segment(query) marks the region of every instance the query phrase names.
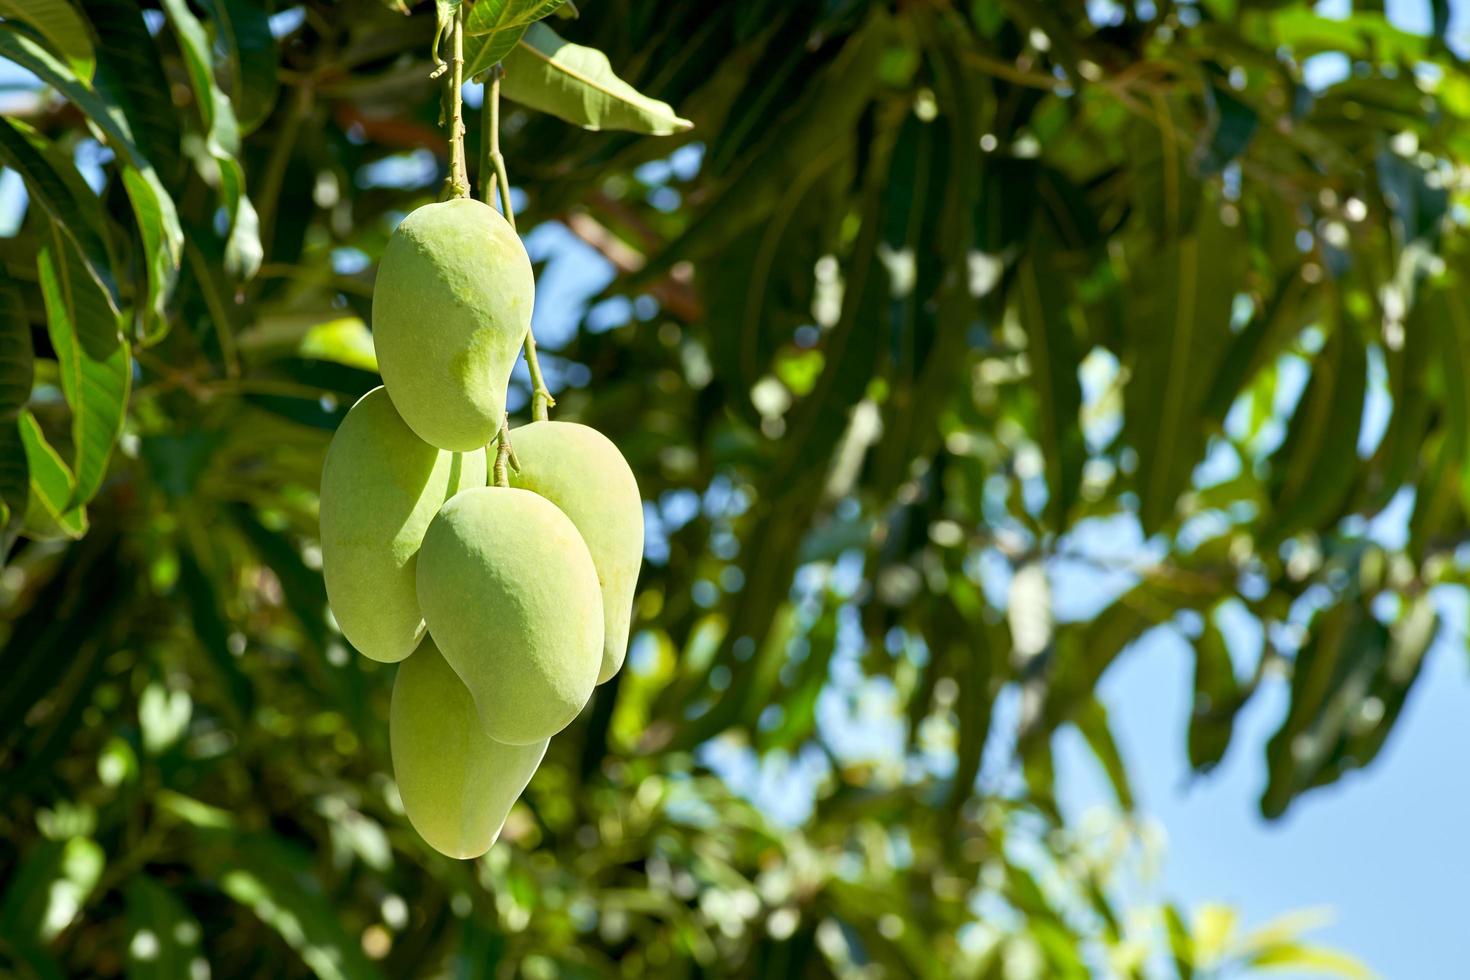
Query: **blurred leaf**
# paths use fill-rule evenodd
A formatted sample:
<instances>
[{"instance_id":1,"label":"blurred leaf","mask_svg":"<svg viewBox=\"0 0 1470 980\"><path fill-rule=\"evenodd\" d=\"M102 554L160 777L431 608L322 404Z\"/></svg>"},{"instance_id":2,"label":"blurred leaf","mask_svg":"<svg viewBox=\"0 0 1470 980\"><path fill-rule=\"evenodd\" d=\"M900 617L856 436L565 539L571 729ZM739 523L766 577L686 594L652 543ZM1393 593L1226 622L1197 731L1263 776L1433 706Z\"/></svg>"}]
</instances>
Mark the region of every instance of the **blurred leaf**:
<instances>
[{"instance_id":1,"label":"blurred leaf","mask_svg":"<svg viewBox=\"0 0 1470 980\"><path fill-rule=\"evenodd\" d=\"M1215 242L1219 220L1200 216L1210 207L1191 159L1188 135L1193 128L1182 98L1156 93L1150 99L1148 116L1135 118L1124 131L1133 179L1131 183L1132 202L1146 228L1165 246L1193 235ZM1169 296L1170 290L1161 290L1163 302L1183 302L1201 276L1198 269L1179 267L1176 263L1193 261L1191 254L1197 247L1181 240L1176 252L1172 247L1155 267L1161 270L1178 268L1188 279L1179 289L1180 297Z\"/></svg>"},{"instance_id":2,"label":"blurred leaf","mask_svg":"<svg viewBox=\"0 0 1470 980\"><path fill-rule=\"evenodd\" d=\"M1308 639L1297 654L1292 673L1291 702L1286 719L1267 745L1268 783L1260 805L1268 819L1280 816L1294 798L1307 790L1334 781L1346 770L1368 764L1377 753L1418 673L1437 626L1432 602L1424 597L1413 604L1392 632L1377 621L1359 601L1344 601L1316 615Z\"/></svg>"},{"instance_id":3,"label":"blurred leaf","mask_svg":"<svg viewBox=\"0 0 1470 980\"><path fill-rule=\"evenodd\" d=\"M179 561L179 586L188 604L194 629L200 648L227 692L230 704L239 719L248 719L254 710L254 693L250 681L230 649L230 634L213 580L204 573L192 547L180 548Z\"/></svg>"},{"instance_id":4,"label":"blurred leaf","mask_svg":"<svg viewBox=\"0 0 1470 980\"><path fill-rule=\"evenodd\" d=\"M1074 723L1106 774L1121 808L1126 811L1133 811L1135 804L1126 765L1112 734L1107 709L1096 696L1086 700L1077 713Z\"/></svg>"},{"instance_id":5,"label":"blurred leaf","mask_svg":"<svg viewBox=\"0 0 1470 980\"><path fill-rule=\"evenodd\" d=\"M121 111L139 151L153 164L167 187L182 175L180 114L171 97L171 85L165 74L164 61L159 44L145 23L138 0L87 0L87 12L98 35L110 41L100 49L95 89Z\"/></svg>"},{"instance_id":6,"label":"blurred leaf","mask_svg":"<svg viewBox=\"0 0 1470 980\"><path fill-rule=\"evenodd\" d=\"M153 878L141 875L131 878L125 889L128 921L127 980L195 980L208 971L201 944L202 930L199 922L171 890Z\"/></svg>"},{"instance_id":7,"label":"blurred leaf","mask_svg":"<svg viewBox=\"0 0 1470 980\"><path fill-rule=\"evenodd\" d=\"M29 323L16 289L10 283L0 283L0 499L17 522L24 517L29 499L29 476L27 460L19 426L20 416L30 396L33 376L33 354ZM9 548L8 521L0 525L0 556Z\"/></svg>"},{"instance_id":8,"label":"blurred leaf","mask_svg":"<svg viewBox=\"0 0 1470 980\"><path fill-rule=\"evenodd\" d=\"M0 17L17 19L35 29L52 51L61 56L78 78L90 83L96 66L96 58L90 33L85 19L68 0L0 0Z\"/></svg>"},{"instance_id":9,"label":"blurred leaf","mask_svg":"<svg viewBox=\"0 0 1470 980\"><path fill-rule=\"evenodd\" d=\"M1242 702L1240 685L1236 678L1232 659L1223 634L1211 617L1198 640L1194 642L1195 658L1192 702L1187 739L1189 763L1197 771L1208 771L1221 761L1229 745L1235 718Z\"/></svg>"},{"instance_id":10,"label":"blurred leaf","mask_svg":"<svg viewBox=\"0 0 1470 980\"><path fill-rule=\"evenodd\" d=\"M228 96L237 116L240 133L244 135L251 133L266 120L275 104L280 84L277 68L279 55L275 39L271 32L268 8L257 0L204 0L203 5L216 26L218 39L226 50L226 71L229 79Z\"/></svg>"},{"instance_id":11,"label":"blurred leaf","mask_svg":"<svg viewBox=\"0 0 1470 980\"><path fill-rule=\"evenodd\" d=\"M109 144L123 162L122 176L142 240L148 272L148 300L144 314L143 336L156 341L166 329L166 308L181 261L182 235L175 206L149 161L135 143L126 119L92 90L76 80L69 70L28 38L0 28L0 55L26 68L53 87L90 118L108 138Z\"/></svg>"},{"instance_id":12,"label":"blurred leaf","mask_svg":"<svg viewBox=\"0 0 1470 980\"><path fill-rule=\"evenodd\" d=\"M505 75L501 88L503 96L590 130L624 130L661 136L689 130L693 124L679 117L668 104L643 96L616 75L603 52L567 42L543 23L534 23L505 58Z\"/></svg>"},{"instance_id":13,"label":"blurred leaf","mask_svg":"<svg viewBox=\"0 0 1470 980\"><path fill-rule=\"evenodd\" d=\"M127 345L119 336L119 320L107 305L103 291L88 277L73 243L52 224L48 229L50 240L38 253L38 275L45 298L48 332L58 359L63 391L71 408L75 479L74 490L64 509L85 506L100 488L114 444L122 430L131 386L132 362Z\"/></svg>"},{"instance_id":14,"label":"blurred leaf","mask_svg":"<svg viewBox=\"0 0 1470 980\"><path fill-rule=\"evenodd\" d=\"M275 931L320 980L373 980L380 976L364 954L357 938L348 935L339 921L333 905L312 876L309 857L279 838L242 832L201 832L200 864L228 895L256 915L263 923Z\"/></svg>"},{"instance_id":15,"label":"blurred leaf","mask_svg":"<svg viewBox=\"0 0 1470 980\"><path fill-rule=\"evenodd\" d=\"M72 923L99 880L106 860L102 848L94 841L85 837L75 837L64 841L42 841L26 853L12 880L8 883L0 910L0 934L20 944L46 945Z\"/></svg>"},{"instance_id":16,"label":"blurred leaf","mask_svg":"<svg viewBox=\"0 0 1470 980\"><path fill-rule=\"evenodd\" d=\"M843 154L850 152L851 127L870 99L876 79L876 67L893 27L882 13L874 13L862 29L846 41L841 53L802 102L782 115L783 122L770 126L769 151L749 154L746 162L690 224L687 230L642 272L644 276L665 272L677 259L700 259L723 247L740 232L762 221L784 196L792 184L818 168L835 166Z\"/></svg>"},{"instance_id":17,"label":"blurred leaf","mask_svg":"<svg viewBox=\"0 0 1470 980\"><path fill-rule=\"evenodd\" d=\"M26 183L31 199L42 207L50 218L76 245L89 275L104 292L115 314L120 311L120 299L114 279L113 260L107 241L105 219L99 202L77 172L74 165L34 130L19 120L2 119L0 123L0 161L21 175Z\"/></svg>"},{"instance_id":18,"label":"blurred leaf","mask_svg":"<svg viewBox=\"0 0 1470 980\"><path fill-rule=\"evenodd\" d=\"M1139 517L1147 533L1160 529L1173 515L1178 495L1188 486L1191 473L1203 452L1206 434L1196 422L1208 389L1196 380L1213 376L1227 340L1232 300L1238 284L1241 253L1236 234L1221 222L1213 203L1200 206L1198 224L1190 235L1167 246L1159 256L1132 262L1134 277L1147 277L1148 287L1131 290L1129 300L1136 363L1125 392L1127 430L1138 455Z\"/></svg>"},{"instance_id":19,"label":"blurred leaf","mask_svg":"<svg viewBox=\"0 0 1470 980\"><path fill-rule=\"evenodd\" d=\"M1026 332L1030 379L1036 393L1040 418L1041 447L1046 463L1048 519L1058 534L1067 529L1067 516L1077 498L1086 451L1079 418L1082 398L1075 339L1070 321L1070 295L1057 268L1046 258L1054 247L1042 240L1034 241L1017 270L1016 287L1021 325Z\"/></svg>"},{"instance_id":20,"label":"blurred leaf","mask_svg":"<svg viewBox=\"0 0 1470 980\"><path fill-rule=\"evenodd\" d=\"M162 0L162 6L178 40L205 129L205 148L217 168L220 200L228 219L230 229L224 256L226 270L234 277L246 280L253 278L262 261L263 249L260 239L258 215L246 192L244 171L239 160L240 136L232 101L218 87L214 80L209 37L184 0Z\"/></svg>"},{"instance_id":21,"label":"blurred leaf","mask_svg":"<svg viewBox=\"0 0 1470 980\"><path fill-rule=\"evenodd\" d=\"M1360 464L1357 452L1363 405L1367 387L1367 361L1365 348L1352 323L1344 322L1336 325L1313 365L1310 380L1293 416L1286 437L1273 458L1273 511L1263 537L1267 542L1281 541L1303 527L1315 527L1334 520L1351 489Z\"/></svg>"},{"instance_id":22,"label":"blurred leaf","mask_svg":"<svg viewBox=\"0 0 1470 980\"><path fill-rule=\"evenodd\" d=\"M1209 141L1200 165L1204 174L1217 174L1246 151L1258 127L1258 118L1254 110L1213 77L1205 87L1206 99L1210 126Z\"/></svg>"}]
</instances>

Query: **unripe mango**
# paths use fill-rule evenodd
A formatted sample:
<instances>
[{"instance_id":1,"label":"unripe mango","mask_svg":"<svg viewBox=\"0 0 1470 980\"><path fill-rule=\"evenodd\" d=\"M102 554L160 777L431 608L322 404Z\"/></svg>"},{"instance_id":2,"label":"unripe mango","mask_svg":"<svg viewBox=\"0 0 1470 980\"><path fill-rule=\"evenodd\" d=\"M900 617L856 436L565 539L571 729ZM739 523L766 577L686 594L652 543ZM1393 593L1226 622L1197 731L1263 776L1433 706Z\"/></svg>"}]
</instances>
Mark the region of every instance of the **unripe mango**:
<instances>
[{"instance_id":1,"label":"unripe mango","mask_svg":"<svg viewBox=\"0 0 1470 980\"><path fill-rule=\"evenodd\" d=\"M597 680L603 645L603 615L595 565L576 527L553 503L528 490L490 487L463 492L445 504L425 534L417 571L419 601L431 636L475 700L486 734L498 741L519 746L538 742L561 731L585 705Z\"/></svg>"},{"instance_id":2,"label":"unripe mango","mask_svg":"<svg viewBox=\"0 0 1470 980\"><path fill-rule=\"evenodd\" d=\"M545 740L524 747L497 743L484 734L470 694L430 639L426 640L397 670L390 707L390 748L394 772L406 813L417 832L438 851L454 858L474 858L486 852L495 842L511 808L538 767L548 746Z\"/></svg>"},{"instance_id":3,"label":"unripe mango","mask_svg":"<svg viewBox=\"0 0 1470 980\"><path fill-rule=\"evenodd\" d=\"M392 401L408 426L423 440L442 449L468 451L487 445L501 428L509 376L530 325L534 295L534 279L529 258L516 232L494 208L475 200L457 199L417 208L398 225L384 251L374 289L372 322L379 368Z\"/></svg>"},{"instance_id":4,"label":"unripe mango","mask_svg":"<svg viewBox=\"0 0 1470 980\"><path fill-rule=\"evenodd\" d=\"M461 454L442 451L422 441L403 423L382 386L368 392L352 407L334 435L325 458L320 494L320 525L323 572L330 605L346 639L368 657L383 662L398 662L413 652L426 631L416 595L416 555L427 527L444 502L462 489L486 485L485 450Z\"/></svg>"},{"instance_id":5,"label":"unripe mango","mask_svg":"<svg viewBox=\"0 0 1470 980\"><path fill-rule=\"evenodd\" d=\"M608 681L620 668L626 655L632 606L644 545L643 505L635 476L617 447L596 429L576 423L540 421L514 429L510 439L521 468L510 474L511 485L532 491L548 499L572 520L586 543L600 580L604 617L604 642L598 684Z\"/></svg>"}]
</instances>

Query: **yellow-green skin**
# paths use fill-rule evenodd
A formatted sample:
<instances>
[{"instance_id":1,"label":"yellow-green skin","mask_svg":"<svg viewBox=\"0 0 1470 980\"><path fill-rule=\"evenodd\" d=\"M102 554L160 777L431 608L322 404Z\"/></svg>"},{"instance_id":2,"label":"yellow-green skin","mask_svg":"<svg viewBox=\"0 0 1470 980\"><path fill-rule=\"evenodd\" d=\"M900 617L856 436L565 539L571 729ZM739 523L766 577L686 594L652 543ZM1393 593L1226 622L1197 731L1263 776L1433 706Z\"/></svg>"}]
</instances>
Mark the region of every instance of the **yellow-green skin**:
<instances>
[{"instance_id":1,"label":"yellow-green skin","mask_svg":"<svg viewBox=\"0 0 1470 980\"><path fill-rule=\"evenodd\" d=\"M644 530L642 500L634 474L614 443L595 429L576 423L540 421L515 429L510 439L521 468L510 473L511 485L527 489L547 498L569 517L587 544L601 584L604 620L604 643L598 683L604 683L616 674L625 660L634 595L644 547Z\"/></svg>"},{"instance_id":2,"label":"yellow-green skin","mask_svg":"<svg viewBox=\"0 0 1470 980\"><path fill-rule=\"evenodd\" d=\"M430 635L474 698L486 735L513 746L536 743L561 731L583 708L597 680L603 643L603 615L595 566L576 527L554 504L528 490L490 487L460 493L443 507L426 532L418 564L418 594Z\"/></svg>"},{"instance_id":3,"label":"yellow-green skin","mask_svg":"<svg viewBox=\"0 0 1470 980\"><path fill-rule=\"evenodd\" d=\"M409 427L423 440L445 450L468 451L487 445L498 433L503 418L507 383L518 352L529 329L534 297L534 280L530 261L518 235L498 212L480 201L458 199L419 207L399 224L384 251L373 292L373 335L380 372L392 401Z\"/></svg>"},{"instance_id":4,"label":"yellow-green skin","mask_svg":"<svg viewBox=\"0 0 1470 980\"><path fill-rule=\"evenodd\" d=\"M538 767L548 746L545 740L524 747L497 743L483 733L471 695L430 639L398 668L392 695L389 724L390 747L395 777L406 812L416 831L435 849L451 857L465 859L481 856L494 844L511 808Z\"/></svg>"},{"instance_id":5,"label":"yellow-green skin","mask_svg":"<svg viewBox=\"0 0 1470 980\"><path fill-rule=\"evenodd\" d=\"M463 489L486 485L485 450L461 454L442 451L420 440L401 420L382 386L367 393L352 407L332 438L325 460L320 493L320 526L323 570L330 606L348 642L371 659L396 663L411 654L424 636L425 626L417 598L416 577L417 553L427 527L444 502Z\"/></svg>"}]
</instances>

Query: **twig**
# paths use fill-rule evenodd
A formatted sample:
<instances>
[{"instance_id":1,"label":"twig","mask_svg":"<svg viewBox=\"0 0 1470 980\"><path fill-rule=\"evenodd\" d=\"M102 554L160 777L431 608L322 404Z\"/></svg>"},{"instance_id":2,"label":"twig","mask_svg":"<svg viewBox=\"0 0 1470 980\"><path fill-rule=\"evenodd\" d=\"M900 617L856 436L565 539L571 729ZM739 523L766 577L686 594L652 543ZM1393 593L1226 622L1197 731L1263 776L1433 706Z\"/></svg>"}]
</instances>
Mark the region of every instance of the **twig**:
<instances>
[{"instance_id":1,"label":"twig","mask_svg":"<svg viewBox=\"0 0 1470 980\"><path fill-rule=\"evenodd\" d=\"M515 231L516 226L505 162L499 146L499 112L500 82L504 68L498 64L491 67L483 111L488 129L487 154L493 173L489 180L489 189L484 193L488 201L497 185L503 215ZM524 343L524 352L532 384L531 408L533 421L546 421L549 417L549 408L556 403L545 383L540 367L534 333L528 328ZM482 186L486 183L482 177Z\"/></svg>"}]
</instances>

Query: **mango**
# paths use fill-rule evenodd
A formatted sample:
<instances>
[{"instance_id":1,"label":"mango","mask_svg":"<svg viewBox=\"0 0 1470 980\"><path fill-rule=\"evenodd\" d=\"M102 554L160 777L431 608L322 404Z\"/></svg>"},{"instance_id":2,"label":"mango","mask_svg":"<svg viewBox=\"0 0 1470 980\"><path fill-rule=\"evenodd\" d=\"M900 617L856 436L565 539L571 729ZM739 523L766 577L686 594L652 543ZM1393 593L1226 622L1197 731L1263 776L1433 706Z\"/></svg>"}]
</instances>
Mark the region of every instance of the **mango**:
<instances>
[{"instance_id":1,"label":"mango","mask_svg":"<svg viewBox=\"0 0 1470 980\"><path fill-rule=\"evenodd\" d=\"M492 486L459 493L445 504L426 531L416 570L419 600L431 636L474 699L487 736L510 745L531 745L558 733L581 711L596 684L603 646L603 618L596 566L572 521L548 500L527 490Z\"/></svg>"},{"instance_id":2,"label":"mango","mask_svg":"<svg viewBox=\"0 0 1470 980\"><path fill-rule=\"evenodd\" d=\"M430 639L426 640L397 670L390 706L390 751L395 776L406 813L415 830L435 849L453 858L474 858L486 852L495 842L511 808L542 761L548 743L544 740L523 747L497 743L483 733L471 695Z\"/></svg>"},{"instance_id":3,"label":"mango","mask_svg":"<svg viewBox=\"0 0 1470 980\"><path fill-rule=\"evenodd\" d=\"M487 445L501 428L510 373L530 325L534 295L534 279L528 255L515 231L495 209L477 200L458 199L417 208L398 225L385 249L374 286L372 325L379 368L392 402L409 427L424 441L445 450L468 451Z\"/></svg>"},{"instance_id":4,"label":"mango","mask_svg":"<svg viewBox=\"0 0 1470 980\"><path fill-rule=\"evenodd\" d=\"M346 640L371 659L391 663L404 659L417 647L426 630L416 591L416 556L425 531L443 503L464 488L485 486L487 473L484 449L462 454L442 451L420 440L399 417L383 387L377 387L354 404L332 438L325 458L320 493L320 527L323 572L330 605Z\"/></svg>"},{"instance_id":5,"label":"mango","mask_svg":"<svg viewBox=\"0 0 1470 980\"><path fill-rule=\"evenodd\" d=\"M510 439L520 464L520 471L509 474L512 486L528 489L548 499L570 518L586 542L600 581L604 618L604 642L598 684L606 682L619 671L626 654L633 601L644 545L642 500L634 474L613 442L595 429L575 423L542 420L514 429Z\"/></svg>"}]
</instances>

